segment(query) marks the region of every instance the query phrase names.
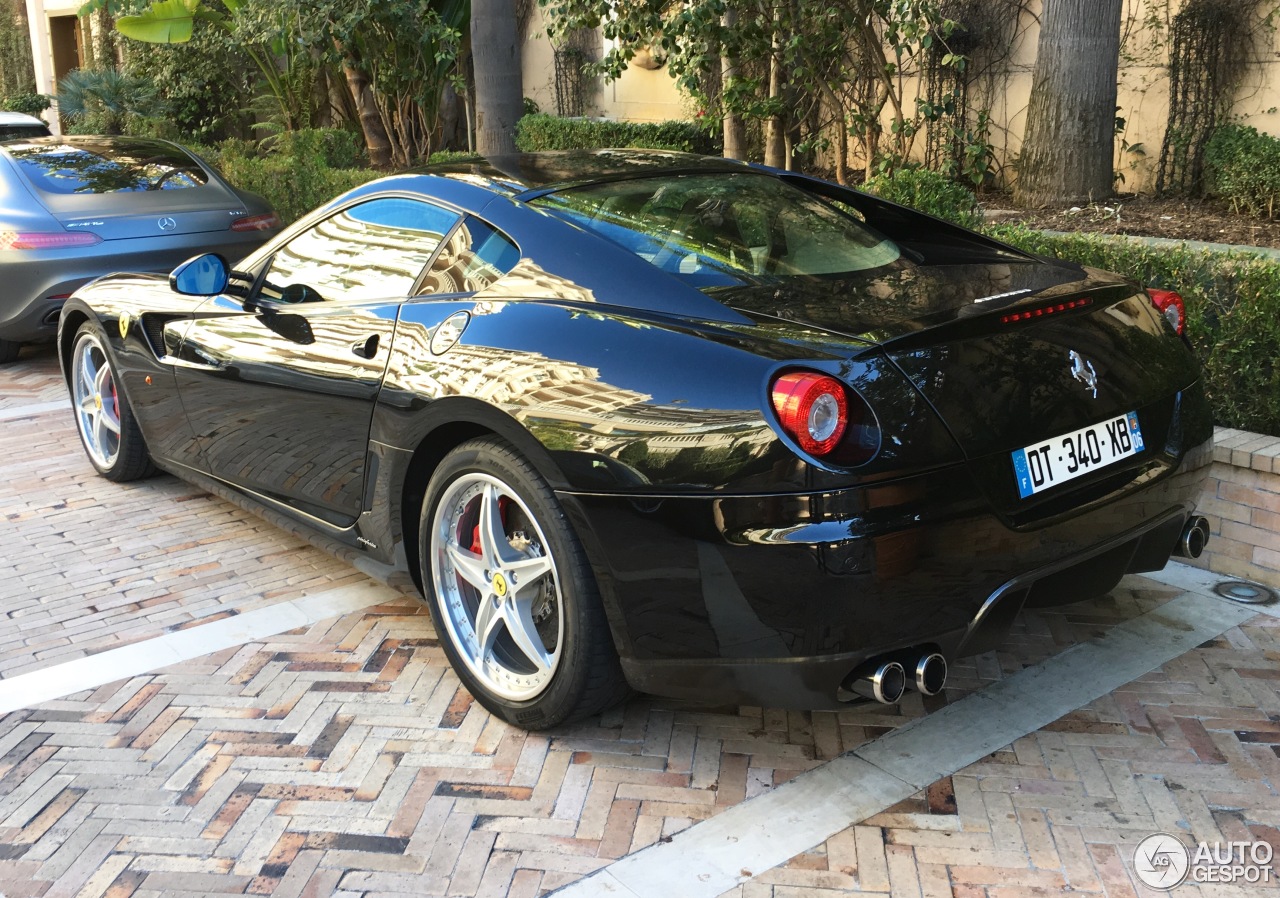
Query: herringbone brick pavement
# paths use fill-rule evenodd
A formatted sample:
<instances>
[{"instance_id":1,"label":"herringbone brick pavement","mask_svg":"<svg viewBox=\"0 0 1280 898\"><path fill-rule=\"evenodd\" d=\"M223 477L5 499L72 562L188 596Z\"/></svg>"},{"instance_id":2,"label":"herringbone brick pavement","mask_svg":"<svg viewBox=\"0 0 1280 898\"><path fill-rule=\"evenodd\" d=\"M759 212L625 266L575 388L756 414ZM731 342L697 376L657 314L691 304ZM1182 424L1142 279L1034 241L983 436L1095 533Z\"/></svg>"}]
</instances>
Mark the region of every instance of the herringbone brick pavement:
<instances>
[{"instance_id":1,"label":"herringbone brick pavement","mask_svg":"<svg viewBox=\"0 0 1280 898\"><path fill-rule=\"evenodd\" d=\"M1007 898L1064 894L1122 896L1167 894L1143 887L1133 873L1132 855L1140 839L1159 831L1177 834L1187 843L1265 840L1276 852L1269 884L1184 884L1173 895L1245 896L1280 891L1280 620L1260 617L939 782L910 800L866 820L725 895L740 898L882 894L928 898Z\"/></svg>"},{"instance_id":2,"label":"herringbone brick pavement","mask_svg":"<svg viewBox=\"0 0 1280 898\"><path fill-rule=\"evenodd\" d=\"M97 476L83 453L69 408L0 422L0 575L0 679L193 625L365 579L347 564L243 510L166 475L123 486ZM51 348L28 348L19 363L0 368L0 412L67 396Z\"/></svg>"},{"instance_id":3,"label":"herringbone brick pavement","mask_svg":"<svg viewBox=\"0 0 1280 898\"><path fill-rule=\"evenodd\" d=\"M331 892L472 895L540 895L779 784L925 711L918 696L896 708L813 714L754 708L686 709L641 698L589 722L549 734L528 734L498 722L474 704L447 667L421 605L409 599L117 684L0 719L0 891L7 896L241 892L284 895ZM1059 612L1024 615L1009 651L979 657L957 671L956 686L931 702L943 703L1041 658L1098 628L1152 608L1175 591L1137 581L1111 598Z\"/></svg>"}]
</instances>

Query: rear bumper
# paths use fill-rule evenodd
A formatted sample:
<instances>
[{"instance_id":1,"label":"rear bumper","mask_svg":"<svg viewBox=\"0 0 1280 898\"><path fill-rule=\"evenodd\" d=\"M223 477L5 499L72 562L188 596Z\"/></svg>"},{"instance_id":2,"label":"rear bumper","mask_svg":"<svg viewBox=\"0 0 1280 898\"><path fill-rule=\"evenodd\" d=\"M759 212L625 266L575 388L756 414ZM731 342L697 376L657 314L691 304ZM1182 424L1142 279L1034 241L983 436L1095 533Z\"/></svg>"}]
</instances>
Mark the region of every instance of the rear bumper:
<instances>
[{"instance_id":1,"label":"rear bumper","mask_svg":"<svg viewBox=\"0 0 1280 898\"><path fill-rule=\"evenodd\" d=\"M626 498L561 494L592 559L625 671L632 685L641 691L705 702L737 702L784 707L839 707L836 688L853 669L874 656L908 647L932 646L950 657L984 651L998 644L1022 606L1062 604L1105 593L1125 574L1163 568L1198 500L1212 452L1209 437L1118 495L1031 531L1012 528L962 466L873 486L802 495L678 498L638 502Z\"/></svg>"},{"instance_id":2,"label":"rear bumper","mask_svg":"<svg viewBox=\"0 0 1280 898\"><path fill-rule=\"evenodd\" d=\"M0 261L0 277L5 285L0 297L0 339L23 342L50 339L56 334L57 317L64 300L51 297L64 297L95 278L114 271L167 272L191 256L204 252L219 253L234 263L261 245L276 232L237 232L226 231L104 241L96 246L75 249L7 252Z\"/></svg>"}]
</instances>

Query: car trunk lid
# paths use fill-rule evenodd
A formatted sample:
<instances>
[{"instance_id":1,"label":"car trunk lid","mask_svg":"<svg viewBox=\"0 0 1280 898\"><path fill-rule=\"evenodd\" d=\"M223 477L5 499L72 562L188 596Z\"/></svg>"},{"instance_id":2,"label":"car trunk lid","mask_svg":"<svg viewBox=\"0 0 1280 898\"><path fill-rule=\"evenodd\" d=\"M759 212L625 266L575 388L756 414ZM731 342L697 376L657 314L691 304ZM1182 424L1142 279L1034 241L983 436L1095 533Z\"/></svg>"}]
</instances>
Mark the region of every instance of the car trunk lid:
<instances>
[{"instance_id":1,"label":"car trunk lid","mask_svg":"<svg viewBox=\"0 0 1280 898\"><path fill-rule=\"evenodd\" d=\"M718 292L718 298L740 311L818 327L877 346L932 405L984 482L995 484L992 497L1008 512L1019 511L1102 480L1132 478L1164 444L1175 422L1178 391L1193 385L1199 376L1189 349L1176 338L1142 291L1112 275L1068 265L1035 263L907 268L874 278L833 280L791 291L755 286ZM1053 463L1071 464L1060 438L1093 425L1113 424L1133 412L1146 449L1072 476L1077 485L1031 496L1019 495L1013 453L1053 440ZM1109 438L1104 428L1095 437Z\"/></svg>"},{"instance_id":2,"label":"car trunk lid","mask_svg":"<svg viewBox=\"0 0 1280 898\"><path fill-rule=\"evenodd\" d=\"M118 195L59 196L45 201L58 222L69 230L90 230L105 240L173 236L195 233L227 231L236 219L248 213L240 201L219 188L201 187L180 191L184 194L199 194L194 197L184 196L176 202L174 197L179 191L162 191L131 193L126 198Z\"/></svg>"}]
</instances>

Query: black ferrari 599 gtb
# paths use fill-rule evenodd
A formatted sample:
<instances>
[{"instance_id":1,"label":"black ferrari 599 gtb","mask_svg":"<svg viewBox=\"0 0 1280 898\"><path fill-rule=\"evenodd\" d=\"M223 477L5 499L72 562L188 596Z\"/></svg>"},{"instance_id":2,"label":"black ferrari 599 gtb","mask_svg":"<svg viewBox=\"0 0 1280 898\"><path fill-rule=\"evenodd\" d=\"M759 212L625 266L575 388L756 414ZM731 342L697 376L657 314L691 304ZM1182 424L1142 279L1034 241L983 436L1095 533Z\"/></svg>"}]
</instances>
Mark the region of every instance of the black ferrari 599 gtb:
<instances>
[{"instance_id":1,"label":"black ferrari 599 gtb","mask_svg":"<svg viewBox=\"0 0 1280 898\"><path fill-rule=\"evenodd\" d=\"M93 466L115 481L165 470L416 578L457 675L487 709L522 727L542 728L604 709L632 689L697 701L822 709L944 688L947 660L996 646L1020 608L1072 602L1110 590L1125 573L1160 569L1173 553L1198 554L1208 534L1194 507L1211 454L1212 426L1196 363L1182 335L1181 298L1103 272L1033 256L929 216L808 176L687 154L613 150L504 157L385 178L348 192L233 265L213 254L187 261L169 277L114 274L79 290L63 308L58 345L81 437Z\"/></svg>"}]
</instances>

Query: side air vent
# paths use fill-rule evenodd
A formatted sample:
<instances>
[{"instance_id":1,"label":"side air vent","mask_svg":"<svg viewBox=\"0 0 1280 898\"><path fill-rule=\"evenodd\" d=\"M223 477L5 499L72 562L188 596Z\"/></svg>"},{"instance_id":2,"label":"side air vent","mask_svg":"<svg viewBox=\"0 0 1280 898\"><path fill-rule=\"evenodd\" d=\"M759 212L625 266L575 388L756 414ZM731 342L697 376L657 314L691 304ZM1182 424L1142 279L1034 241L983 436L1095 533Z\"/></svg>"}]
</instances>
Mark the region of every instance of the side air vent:
<instances>
[{"instance_id":1,"label":"side air vent","mask_svg":"<svg viewBox=\"0 0 1280 898\"><path fill-rule=\"evenodd\" d=\"M172 317L154 314L144 314L141 318L141 325L147 341L152 351L157 358L162 358L166 355L165 336L165 325L176 318Z\"/></svg>"}]
</instances>

